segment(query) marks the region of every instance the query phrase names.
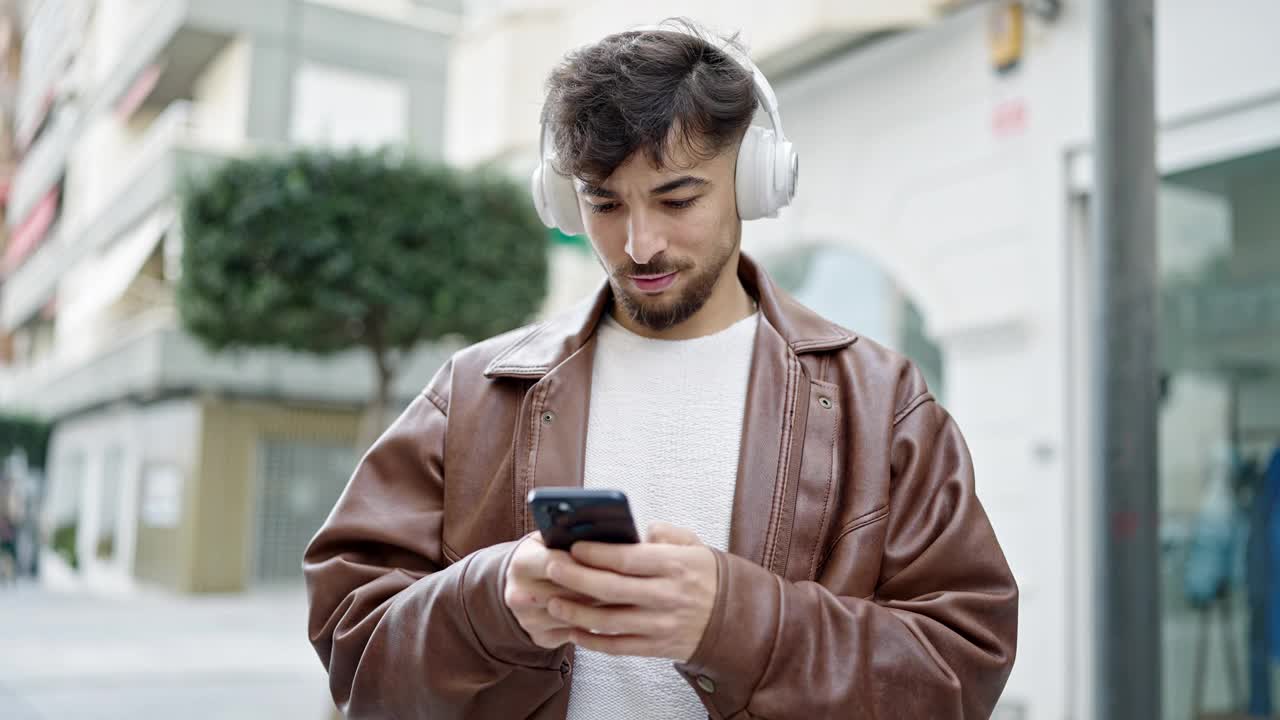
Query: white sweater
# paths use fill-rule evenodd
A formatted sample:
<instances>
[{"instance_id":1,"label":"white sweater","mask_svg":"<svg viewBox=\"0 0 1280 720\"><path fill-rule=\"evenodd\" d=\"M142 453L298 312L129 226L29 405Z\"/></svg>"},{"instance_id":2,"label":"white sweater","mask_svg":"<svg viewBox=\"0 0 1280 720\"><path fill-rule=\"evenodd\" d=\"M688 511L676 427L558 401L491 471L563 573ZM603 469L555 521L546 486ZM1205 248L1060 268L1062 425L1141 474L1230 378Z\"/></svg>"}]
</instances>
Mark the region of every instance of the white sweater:
<instances>
[{"instance_id":1,"label":"white sweater","mask_svg":"<svg viewBox=\"0 0 1280 720\"><path fill-rule=\"evenodd\" d=\"M758 317L757 313L718 333L694 339L677 341L653 340L633 334L608 316L602 321L597 333L585 454L584 487L622 490L627 494L642 537L649 522L660 520L693 530L707 546L727 550L749 371ZM613 656L577 649L568 714L568 720L627 720L632 718L701 719L708 716L696 694L675 671L670 660Z\"/></svg>"}]
</instances>

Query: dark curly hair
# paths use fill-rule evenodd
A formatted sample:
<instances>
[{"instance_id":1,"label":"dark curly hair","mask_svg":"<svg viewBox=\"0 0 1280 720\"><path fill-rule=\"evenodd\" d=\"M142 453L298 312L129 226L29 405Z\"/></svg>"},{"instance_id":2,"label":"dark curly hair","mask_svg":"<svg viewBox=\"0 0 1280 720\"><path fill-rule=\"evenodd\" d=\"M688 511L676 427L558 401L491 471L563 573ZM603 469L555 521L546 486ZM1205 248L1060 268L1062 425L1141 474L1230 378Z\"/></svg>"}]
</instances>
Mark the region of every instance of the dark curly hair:
<instances>
[{"instance_id":1,"label":"dark curly hair","mask_svg":"<svg viewBox=\"0 0 1280 720\"><path fill-rule=\"evenodd\" d=\"M751 73L719 46L730 43L741 52L736 37L713 42L690 20L668 20L656 29L621 32L570 53L550 74L543 119L550 127L548 138L558 171L598 185L635 152L644 152L656 168L669 167L674 146L682 146L695 160L707 160L740 141L752 119L757 104Z\"/></svg>"}]
</instances>

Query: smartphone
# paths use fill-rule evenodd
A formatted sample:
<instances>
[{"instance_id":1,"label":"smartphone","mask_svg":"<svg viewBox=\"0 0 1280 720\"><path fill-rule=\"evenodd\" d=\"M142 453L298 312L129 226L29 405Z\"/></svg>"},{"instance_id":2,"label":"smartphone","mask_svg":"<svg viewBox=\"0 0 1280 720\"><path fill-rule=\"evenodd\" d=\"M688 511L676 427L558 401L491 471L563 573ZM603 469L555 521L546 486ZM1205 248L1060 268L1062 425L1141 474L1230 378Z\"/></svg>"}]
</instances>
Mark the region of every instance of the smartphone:
<instances>
[{"instance_id":1,"label":"smartphone","mask_svg":"<svg viewBox=\"0 0 1280 720\"><path fill-rule=\"evenodd\" d=\"M574 542L581 540L614 543L638 543L639 539L626 495L622 491L568 487L543 487L534 489L528 494L527 503L540 530L545 545L550 549L568 550Z\"/></svg>"}]
</instances>

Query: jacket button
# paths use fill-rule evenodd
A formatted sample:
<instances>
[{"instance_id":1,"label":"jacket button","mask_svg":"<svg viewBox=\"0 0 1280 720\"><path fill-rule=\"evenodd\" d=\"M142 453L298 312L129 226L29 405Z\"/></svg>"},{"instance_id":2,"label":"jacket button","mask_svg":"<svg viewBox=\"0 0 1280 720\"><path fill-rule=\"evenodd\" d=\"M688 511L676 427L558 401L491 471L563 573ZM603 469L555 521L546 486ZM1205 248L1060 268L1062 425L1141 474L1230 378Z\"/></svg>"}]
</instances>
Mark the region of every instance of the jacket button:
<instances>
[{"instance_id":1,"label":"jacket button","mask_svg":"<svg viewBox=\"0 0 1280 720\"><path fill-rule=\"evenodd\" d=\"M820 406L825 409L832 409L833 405L832 401L826 397L820 397L819 402Z\"/></svg>"},{"instance_id":2,"label":"jacket button","mask_svg":"<svg viewBox=\"0 0 1280 720\"><path fill-rule=\"evenodd\" d=\"M704 675L698 676L696 681L699 687L704 691L710 694L715 692L715 684L712 679Z\"/></svg>"},{"instance_id":3,"label":"jacket button","mask_svg":"<svg viewBox=\"0 0 1280 720\"><path fill-rule=\"evenodd\" d=\"M555 418L555 413L548 411L542 414L541 418L544 425L549 425L554 422Z\"/></svg>"}]
</instances>

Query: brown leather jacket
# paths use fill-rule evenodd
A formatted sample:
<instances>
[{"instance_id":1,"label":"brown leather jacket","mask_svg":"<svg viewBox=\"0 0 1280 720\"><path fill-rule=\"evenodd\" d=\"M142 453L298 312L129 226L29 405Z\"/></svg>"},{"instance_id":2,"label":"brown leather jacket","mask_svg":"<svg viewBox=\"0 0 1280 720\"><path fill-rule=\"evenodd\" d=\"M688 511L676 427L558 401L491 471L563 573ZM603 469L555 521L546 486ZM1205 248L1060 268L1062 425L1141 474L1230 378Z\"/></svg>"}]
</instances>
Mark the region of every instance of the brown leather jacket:
<instances>
[{"instance_id":1,"label":"brown leather jacket","mask_svg":"<svg viewBox=\"0 0 1280 720\"><path fill-rule=\"evenodd\" d=\"M673 668L687 679L713 718L977 718L990 716L1014 661L1018 590L975 491L970 457L957 425L930 395L920 374L907 360L816 315L780 291L744 256L739 274L762 311L754 348L728 554L718 552L719 585L713 617L692 659ZM581 484L596 322L611 301L607 283L595 298L561 317L494 338L458 352L365 456L333 512L306 552L304 565L310 601L309 636L329 674L333 697L352 718L565 718L573 670L573 647L547 650L534 646L503 603L505 565L519 539L536 528L523 500L534 486Z\"/></svg>"}]
</instances>

